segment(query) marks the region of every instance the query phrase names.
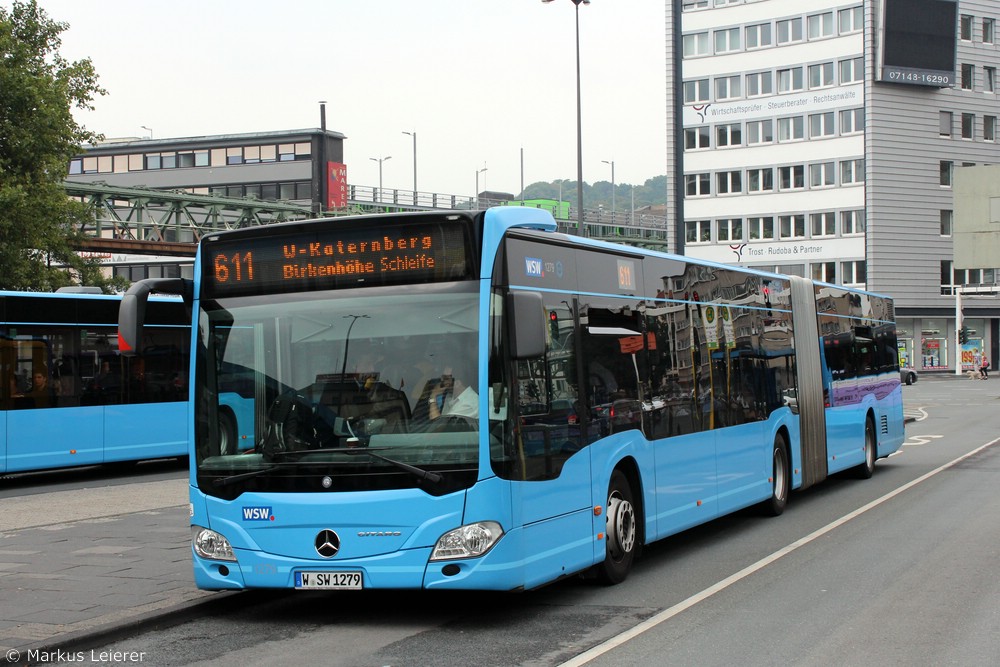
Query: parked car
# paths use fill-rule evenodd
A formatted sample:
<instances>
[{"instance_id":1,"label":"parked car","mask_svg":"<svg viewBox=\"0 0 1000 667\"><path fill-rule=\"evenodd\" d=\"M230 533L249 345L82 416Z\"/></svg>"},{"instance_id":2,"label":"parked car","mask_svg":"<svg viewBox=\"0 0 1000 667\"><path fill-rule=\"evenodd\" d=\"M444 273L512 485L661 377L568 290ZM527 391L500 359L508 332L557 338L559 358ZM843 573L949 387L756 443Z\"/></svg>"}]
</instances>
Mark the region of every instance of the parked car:
<instances>
[{"instance_id":1,"label":"parked car","mask_svg":"<svg viewBox=\"0 0 1000 667\"><path fill-rule=\"evenodd\" d=\"M900 370L900 377L902 384L911 385L918 381L918 375L914 368L902 367Z\"/></svg>"}]
</instances>

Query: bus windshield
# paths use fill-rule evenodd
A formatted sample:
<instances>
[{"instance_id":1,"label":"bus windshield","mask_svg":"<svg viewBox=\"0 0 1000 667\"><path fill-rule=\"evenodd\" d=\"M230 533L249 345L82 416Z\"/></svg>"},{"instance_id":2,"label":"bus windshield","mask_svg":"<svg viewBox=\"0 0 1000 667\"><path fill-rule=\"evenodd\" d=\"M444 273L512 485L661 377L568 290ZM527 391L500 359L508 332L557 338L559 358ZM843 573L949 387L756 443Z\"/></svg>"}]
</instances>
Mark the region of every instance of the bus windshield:
<instances>
[{"instance_id":1,"label":"bus windshield","mask_svg":"<svg viewBox=\"0 0 1000 667\"><path fill-rule=\"evenodd\" d=\"M478 304L475 281L411 288L398 286L203 300L199 314L196 399L196 462L199 487L207 494L231 499L246 491L298 492L355 491L419 487L436 496L470 486L477 477L478 445L477 342Z\"/></svg>"}]
</instances>

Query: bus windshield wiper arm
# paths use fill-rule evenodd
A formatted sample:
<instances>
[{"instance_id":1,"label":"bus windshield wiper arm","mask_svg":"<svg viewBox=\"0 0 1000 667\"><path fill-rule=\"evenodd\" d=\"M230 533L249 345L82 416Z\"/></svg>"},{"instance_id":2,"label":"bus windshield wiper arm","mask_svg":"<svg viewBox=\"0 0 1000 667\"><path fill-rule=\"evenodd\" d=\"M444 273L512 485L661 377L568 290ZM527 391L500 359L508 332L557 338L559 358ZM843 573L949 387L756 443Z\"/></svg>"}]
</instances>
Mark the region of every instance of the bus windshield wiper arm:
<instances>
[{"instance_id":1,"label":"bus windshield wiper arm","mask_svg":"<svg viewBox=\"0 0 1000 667\"><path fill-rule=\"evenodd\" d=\"M347 449L339 450L343 453L353 455L367 455L411 473L420 479L425 479L436 484L441 482L444 478L438 473L429 471L374 453L373 449L369 448L351 448Z\"/></svg>"},{"instance_id":2,"label":"bus windshield wiper arm","mask_svg":"<svg viewBox=\"0 0 1000 667\"><path fill-rule=\"evenodd\" d=\"M213 480L213 485L218 487L227 486L233 483L253 478L273 471L279 468L279 465L273 465L253 471L233 475Z\"/></svg>"}]
</instances>

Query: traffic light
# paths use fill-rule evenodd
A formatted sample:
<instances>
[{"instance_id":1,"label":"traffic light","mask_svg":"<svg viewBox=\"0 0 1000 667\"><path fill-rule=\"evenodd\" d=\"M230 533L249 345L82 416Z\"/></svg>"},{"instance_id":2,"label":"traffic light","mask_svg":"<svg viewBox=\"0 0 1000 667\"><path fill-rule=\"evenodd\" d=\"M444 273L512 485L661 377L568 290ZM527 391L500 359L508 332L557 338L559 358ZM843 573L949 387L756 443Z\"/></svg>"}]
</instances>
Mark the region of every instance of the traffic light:
<instances>
[{"instance_id":1,"label":"traffic light","mask_svg":"<svg viewBox=\"0 0 1000 667\"><path fill-rule=\"evenodd\" d=\"M963 325L959 331L959 342L962 344L968 342L969 336L969 328Z\"/></svg>"},{"instance_id":2,"label":"traffic light","mask_svg":"<svg viewBox=\"0 0 1000 667\"><path fill-rule=\"evenodd\" d=\"M555 310L551 310L549 314L550 336L553 341L558 341L559 335L559 325L557 312Z\"/></svg>"}]
</instances>

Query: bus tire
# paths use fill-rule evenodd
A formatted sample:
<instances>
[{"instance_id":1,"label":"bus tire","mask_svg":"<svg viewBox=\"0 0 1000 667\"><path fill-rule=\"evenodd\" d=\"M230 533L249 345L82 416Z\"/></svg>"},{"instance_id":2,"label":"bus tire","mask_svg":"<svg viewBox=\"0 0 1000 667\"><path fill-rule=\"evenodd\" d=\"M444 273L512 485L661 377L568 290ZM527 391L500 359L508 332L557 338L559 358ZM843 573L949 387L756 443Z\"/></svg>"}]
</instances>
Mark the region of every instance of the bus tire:
<instances>
[{"instance_id":1,"label":"bus tire","mask_svg":"<svg viewBox=\"0 0 1000 667\"><path fill-rule=\"evenodd\" d=\"M786 508L791 488L790 462L787 445L783 436L779 433L775 438L772 450L772 474L771 479L772 493L769 499L764 503L763 508L766 514L770 516L780 516Z\"/></svg>"},{"instance_id":2,"label":"bus tire","mask_svg":"<svg viewBox=\"0 0 1000 667\"><path fill-rule=\"evenodd\" d=\"M877 455L877 442L874 424L870 416L866 421L865 427L864 454L865 459L863 463L855 468L855 473L858 479L868 479L872 477L874 472Z\"/></svg>"},{"instance_id":3,"label":"bus tire","mask_svg":"<svg viewBox=\"0 0 1000 667\"><path fill-rule=\"evenodd\" d=\"M611 585L623 582L630 572L638 546L638 519L634 502L633 490L626 475L617 468L612 474L609 486L606 510L606 557L598 566L598 577L603 583Z\"/></svg>"}]
</instances>

